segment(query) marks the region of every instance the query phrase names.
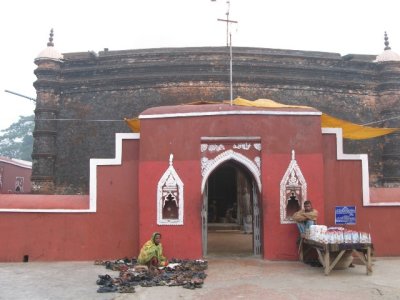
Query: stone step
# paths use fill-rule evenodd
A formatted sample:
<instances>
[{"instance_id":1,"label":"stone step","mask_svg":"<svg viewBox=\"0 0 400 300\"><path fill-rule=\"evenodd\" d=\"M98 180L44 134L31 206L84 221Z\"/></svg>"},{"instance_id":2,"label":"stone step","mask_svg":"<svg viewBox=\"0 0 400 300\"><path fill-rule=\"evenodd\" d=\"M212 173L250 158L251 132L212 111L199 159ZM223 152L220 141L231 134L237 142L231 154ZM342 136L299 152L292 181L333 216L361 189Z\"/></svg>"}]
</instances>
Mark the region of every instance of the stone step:
<instances>
[{"instance_id":1,"label":"stone step","mask_svg":"<svg viewBox=\"0 0 400 300\"><path fill-rule=\"evenodd\" d=\"M241 226L235 223L208 223L208 230L211 231L228 230L235 230L239 231L241 230Z\"/></svg>"}]
</instances>

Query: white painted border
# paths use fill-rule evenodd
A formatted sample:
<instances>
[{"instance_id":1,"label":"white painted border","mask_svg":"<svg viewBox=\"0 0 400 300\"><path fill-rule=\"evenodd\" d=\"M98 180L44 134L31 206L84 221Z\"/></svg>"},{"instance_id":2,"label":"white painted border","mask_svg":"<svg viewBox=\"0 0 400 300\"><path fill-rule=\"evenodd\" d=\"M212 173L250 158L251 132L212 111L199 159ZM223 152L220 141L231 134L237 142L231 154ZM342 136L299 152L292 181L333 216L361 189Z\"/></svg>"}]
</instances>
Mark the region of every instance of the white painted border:
<instances>
[{"instance_id":1,"label":"white painted border","mask_svg":"<svg viewBox=\"0 0 400 300\"><path fill-rule=\"evenodd\" d=\"M2 162L8 164L14 165L23 168L28 169L32 169L32 163L27 161L26 162L21 160L9 159L1 158L0 156L0 162Z\"/></svg>"},{"instance_id":2,"label":"white painted border","mask_svg":"<svg viewBox=\"0 0 400 300\"><path fill-rule=\"evenodd\" d=\"M370 200L369 177L368 156L367 154L343 154L343 141L342 128L322 128L322 134L336 134L337 156L337 160L361 160L362 166L362 178L363 200L363 206L400 206L400 202L377 202L371 203Z\"/></svg>"},{"instance_id":3,"label":"white painted border","mask_svg":"<svg viewBox=\"0 0 400 300\"><path fill-rule=\"evenodd\" d=\"M139 115L139 119L148 119L167 118L186 117L209 116L235 115L283 115L281 116L292 115L300 116L309 115L318 116L323 114L321 112L307 111L293 112L295 111L276 111L251 110L247 111L226 111L204 112L200 112L178 113L174 113L143 115Z\"/></svg>"},{"instance_id":4,"label":"white painted border","mask_svg":"<svg viewBox=\"0 0 400 300\"><path fill-rule=\"evenodd\" d=\"M201 137L201 141L203 142L214 141L249 141L260 142L261 138L258 136L253 136L255 137L249 136L242 137L240 136L236 136L232 137Z\"/></svg>"},{"instance_id":5,"label":"white painted border","mask_svg":"<svg viewBox=\"0 0 400 300\"><path fill-rule=\"evenodd\" d=\"M108 165L121 165L122 161L122 141L126 139L140 139L140 133L116 133L115 138L115 158L107 159L90 159L90 178L89 182L90 186L89 191L89 209L20 209L16 208L8 209L4 209L0 208L0 212L16 212L51 213L95 213L97 209L97 166Z\"/></svg>"}]
</instances>

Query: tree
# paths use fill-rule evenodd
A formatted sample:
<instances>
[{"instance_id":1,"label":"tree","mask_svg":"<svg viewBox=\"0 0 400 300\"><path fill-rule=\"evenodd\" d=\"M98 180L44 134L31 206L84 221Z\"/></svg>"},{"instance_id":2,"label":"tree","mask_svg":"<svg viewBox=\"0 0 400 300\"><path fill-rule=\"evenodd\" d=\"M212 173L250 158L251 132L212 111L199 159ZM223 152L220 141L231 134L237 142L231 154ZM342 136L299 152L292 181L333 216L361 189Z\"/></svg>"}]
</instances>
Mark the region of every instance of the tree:
<instances>
[{"instance_id":1,"label":"tree","mask_svg":"<svg viewBox=\"0 0 400 300\"><path fill-rule=\"evenodd\" d=\"M0 155L8 157L31 161L31 157L33 146L33 137L32 133L34 128L34 114L29 116L20 116L18 121L14 123L8 128L0 131Z\"/></svg>"}]
</instances>

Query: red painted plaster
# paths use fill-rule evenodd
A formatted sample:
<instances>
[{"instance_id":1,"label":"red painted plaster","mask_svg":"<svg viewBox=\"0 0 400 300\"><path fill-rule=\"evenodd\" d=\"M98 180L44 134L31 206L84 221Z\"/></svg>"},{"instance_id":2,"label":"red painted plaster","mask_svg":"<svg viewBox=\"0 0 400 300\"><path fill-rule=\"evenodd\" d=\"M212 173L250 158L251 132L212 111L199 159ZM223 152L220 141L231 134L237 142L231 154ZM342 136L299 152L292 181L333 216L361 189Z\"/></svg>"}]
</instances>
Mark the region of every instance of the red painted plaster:
<instances>
[{"instance_id":1,"label":"red painted plaster","mask_svg":"<svg viewBox=\"0 0 400 300\"><path fill-rule=\"evenodd\" d=\"M355 205L357 209L357 225L348 227L357 230L371 232L377 255L400 255L400 244L396 239L400 207L366 207L362 205L361 160L336 160L336 135L321 133L319 116L297 116L223 115L184 118L142 119L141 124L141 140L123 140L122 165L97 166L97 213L33 213L1 212L0 233L0 261L22 261L23 255L29 255L30 260L81 260L110 259L137 256L141 245L148 240L154 231L161 232L165 255L169 257L198 258L202 256L201 208L203 199L201 191L201 157L200 147L202 137L260 137L262 147L261 154L261 178L262 188L260 195L262 254L265 259L297 259L297 248L295 243L298 232L295 224L280 224L280 183L291 161L291 150L296 150L296 160L308 184L307 197L320 214L318 224L334 225L334 207L340 205ZM184 225L168 226L157 226L157 184L169 165L169 156L174 153L173 165L184 184ZM89 196L0 195L0 208L75 209L88 209ZM395 189L375 191L370 194L389 199Z\"/></svg>"},{"instance_id":2,"label":"red painted plaster","mask_svg":"<svg viewBox=\"0 0 400 300\"><path fill-rule=\"evenodd\" d=\"M166 255L194 258L201 257L201 221L200 217L202 202L200 161L201 157L200 148L202 137L238 137L257 136L261 138L262 150L262 172L261 177L263 188L261 194L263 256L268 259L297 259L296 238L298 234L296 224L280 225L280 210L279 185L291 160L291 149L296 150L296 156L309 186L309 194L321 214L320 219L324 221L323 198L323 165L320 121L319 116L296 116L222 115L220 116L204 116L185 118L144 119L141 121L140 166L139 195L140 193L140 245L148 240L154 231L159 231L164 235L163 243ZM174 154L174 167L185 185L184 226L157 226L156 221L156 189L158 181L168 167L168 158L171 153Z\"/></svg>"},{"instance_id":3,"label":"red painted plaster","mask_svg":"<svg viewBox=\"0 0 400 300\"><path fill-rule=\"evenodd\" d=\"M32 195L10 194L0 194L0 208L7 209L16 209L14 208L23 209L85 209L89 208L89 195Z\"/></svg>"},{"instance_id":4,"label":"red painted plaster","mask_svg":"<svg viewBox=\"0 0 400 300\"><path fill-rule=\"evenodd\" d=\"M12 194L16 193L19 194L23 194L30 193L31 189L31 183L30 179L32 171L31 167L24 165L13 160L5 157L0 157L0 172L1 180L2 184L0 184L0 194ZM23 191L19 192L15 192L16 184L16 177L23 177Z\"/></svg>"},{"instance_id":5,"label":"red painted plaster","mask_svg":"<svg viewBox=\"0 0 400 300\"><path fill-rule=\"evenodd\" d=\"M263 231L264 243L269 246L264 248L264 257L268 259L298 259L296 240L299 234L296 224L280 224L280 182L286 171L289 165L291 158L290 154L277 154L263 157L263 174L267 174L267 178L262 178L265 183L263 193L263 207L264 233ZM318 223L324 223L324 217L323 179L322 156L319 154L312 155L296 155L296 159L299 166L308 185L308 198L313 202L313 207L319 211Z\"/></svg>"},{"instance_id":6,"label":"red painted plaster","mask_svg":"<svg viewBox=\"0 0 400 300\"><path fill-rule=\"evenodd\" d=\"M126 140L123 144L123 164L114 166L98 166L97 213L15 213L1 212L0 237L2 244L0 248L0 261L22 261L24 255L29 255L29 261L78 260L112 259L137 256L139 247L138 240L138 203L137 199L138 165L138 141ZM15 200L31 207L35 202L38 209L49 208L50 204L60 202L59 207L68 208L79 208L74 204L88 201L88 196L56 196L48 201L48 196L26 195L24 200L19 199ZM12 200L8 197L8 200L1 199L3 204ZM70 205L69 201L75 203Z\"/></svg>"},{"instance_id":7,"label":"red painted plaster","mask_svg":"<svg viewBox=\"0 0 400 300\"><path fill-rule=\"evenodd\" d=\"M389 203L394 202L400 202L400 188L375 188L371 187L370 190L370 202L372 203L385 202Z\"/></svg>"},{"instance_id":8,"label":"red painted plaster","mask_svg":"<svg viewBox=\"0 0 400 300\"><path fill-rule=\"evenodd\" d=\"M400 255L400 242L398 238L398 232L400 216L400 207L387 207L363 206L362 196L361 173L361 161L336 160L336 137L333 135L324 135L324 139L325 189L325 215L326 225L331 226L335 226L335 215L334 211L336 206L356 206L356 225L348 225L344 227L354 230L363 231L371 233L372 241L374 245L376 256L393 256Z\"/></svg>"}]
</instances>

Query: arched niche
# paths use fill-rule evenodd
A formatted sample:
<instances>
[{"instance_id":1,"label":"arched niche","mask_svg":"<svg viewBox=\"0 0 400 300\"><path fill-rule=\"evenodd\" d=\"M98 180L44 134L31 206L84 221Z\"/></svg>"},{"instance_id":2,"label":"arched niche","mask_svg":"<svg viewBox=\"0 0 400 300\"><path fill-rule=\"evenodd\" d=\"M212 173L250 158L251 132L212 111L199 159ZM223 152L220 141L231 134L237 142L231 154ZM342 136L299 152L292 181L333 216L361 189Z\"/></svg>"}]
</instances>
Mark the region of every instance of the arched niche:
<instances>
[{"instance_id":1,"label":"arched niche","mask_svg":"<svg viewBox=\"0 0 400 300\"><path fill-rule=\"evenodd\" d=\"M173 166L173 154L171 154L169 161L169 166L161 178L158 183L157 190L157 225L183 225L184 213L184 185Z\"/></svg>"},{"instance_id":2,"label":"arched niche","mask_svg":"<svg viewBox=\"0 0 400 300\"><path fill-rule=\"evenodd\" d=\"M281 224L286 224L295 223L291 218L294 212L295 212L303 207L303 203L307 198L307 183L295 158L295 152L296 151L292 150L292 158L286 171L281 181L280 186L280 220Z\"/></svg>"},{"instance_id":3,"label":"arched niche","mask_svg":"<svg viewBox=\"0 0 400 300\"><path fill-rule=\"evenodd\" d=\"M262 186L260 178L260 170L258 165L245 156L230 149L220 154L213 159L209 159L203 156L201 163L202 163L202 178L203 176L201 187L201 191L203 194L205 185L210 174L223 163L229 160L233 160L238 162L245 166L250 172L253 176L257 184L260 193Z\"/></svg>"}]
</instances>

